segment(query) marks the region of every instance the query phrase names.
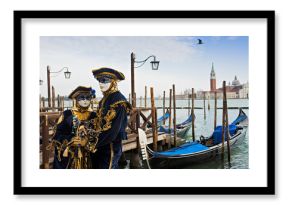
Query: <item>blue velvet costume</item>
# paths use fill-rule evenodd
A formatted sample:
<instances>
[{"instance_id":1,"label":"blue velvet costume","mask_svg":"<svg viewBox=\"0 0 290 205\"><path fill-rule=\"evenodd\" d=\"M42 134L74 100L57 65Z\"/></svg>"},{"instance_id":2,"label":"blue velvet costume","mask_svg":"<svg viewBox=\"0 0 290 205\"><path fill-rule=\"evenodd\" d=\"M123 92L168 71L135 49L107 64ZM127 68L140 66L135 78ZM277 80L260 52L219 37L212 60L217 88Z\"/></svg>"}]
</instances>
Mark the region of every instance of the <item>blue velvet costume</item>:
<instances>
[{"instance_id":1,"label":"blue velvet costume","mask_svg":"<svg viewBox=\"0 0 290 205\"><path fill-rule=\"evenodd\" d=\"M66 143L70 142L71 140L75 135L75 129L72 122L78 118L73 114L72 110L65 110L62 115L58 125L57 126L55 135L53 140L56 146L55 147L55 152L53 166L54 169L62 169L71 168L71 158L70 156L66 157L62 156L66 148ZM90 112L87 119L83 121L80 121L80 125L81 124L89 120L91 120L95 118L96 114L95 112ZM89 167L90 169L91 165L88 165ZM91 163L90 161L89 164Z\"/></svg>"},{"instance_id":2,"label":"blue velvet costume","mask_svg":"<svg viewBox=\"0 0 290 205\"><path fill-rule=\"evenodd\" d=\"M95 123L96 113L92 111L89 107L82 107L76 102L77 97L85 98L83 97L86 96L86 101L90 100L94 93L91 87L78 86L68 97L75 100L75 106L70 110L65 110L62 114L58 120L55 134L52 141L52 145L54 145L55 150L53 166L54 169L85 169L92 168L91 158L90 153L94 151L95 149L97 133L95 131Z\"/></svg>"},{"instance_id":3,"label":"blue velvet costume","mask_svg":"<svg viewBox=\"0 0 290 205\"><path fill-rule=\"evenodd\" d=\"M127 115L131 109L131 105L127 101L125 97L118 91L114 91L104 96L104 97L99 103L99 107L97 113L97 129L101 130L101 133L99 134L97 146L97 152L92 155L92 164L93 168L100 169L114 169L118 168L118 162L121 156L122 152L122 140L127 139L127 134L125 130L127 126Z\"/></svg>"},{"instance_id":4,"label":"blue velvet costume","mask_svg":"<svg viewBox=\"0 0 290 205\"><path fill-rule=\"evenodd\" d=\"M102 99L99 103L99 107L97 111L96 124L96 128L97 132L100 132L97 145L97 152L92 155L93 168L102 169L114 169L118 168L118 162L122 154L122 140L127 139L127 134L125 130L128 122L127 117L131 109L131 106L124 96L118 91L117 86L117 82L125 79L125 76L120 72L111 68L104 67L92 71L94 76L99 82L103 83L107 83L111 82L109 90L103 92L104 97Z\"/></svg>"}]
</instances>

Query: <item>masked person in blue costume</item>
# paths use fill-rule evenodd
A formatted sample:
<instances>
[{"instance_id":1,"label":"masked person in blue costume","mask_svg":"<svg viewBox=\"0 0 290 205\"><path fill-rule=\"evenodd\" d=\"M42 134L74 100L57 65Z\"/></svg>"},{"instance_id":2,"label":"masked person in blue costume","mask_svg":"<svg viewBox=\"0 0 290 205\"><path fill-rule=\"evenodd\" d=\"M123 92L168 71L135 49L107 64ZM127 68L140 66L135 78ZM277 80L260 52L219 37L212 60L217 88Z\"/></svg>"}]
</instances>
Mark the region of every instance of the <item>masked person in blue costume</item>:
<instances>
[{"instance_id":1,"label":"masked person in blue costume","mask_svg":"<svg viewBox=\"0 0 290 205\"><path fill-rule=\"evenodd\" d=\"M92 111L90 107L92 98L94 95L94 91L90 87L78 86L68 97L73 100L73 108L70 110L65 110L62 114L58 120L56 127L56 131L51 144L55 146L55 153L53 167L55 169L87 169L92 168L91 158L90 154L96 151L97 137L98 133L96 133L94 125L95 125L95 121L96 113Z\"/></svg>"},{"instance_id":2,"label":"masked person in blue costume","mask_svg":"<svg viewBox=\"0 0 290 205\"><path fill-rule=\"evenodd\" d=\"M99 68L92 71L94 76L99 83L100 89L103 94L103 98L100 100L99 105L97 112L96 123L96 131L100 133L98 137L97 149L96 153L94 153L92 158L93 162L93 168L102 169L114 169L118 168L118 162L122 154L122 140L127 139L127 134L125 130L127 126L127 116L131 110L131 106L122 93L118 90L117 83L118 82L125 79L125 76L120 72L116 70L109 68Z\"/></svg>"}]
</instances>

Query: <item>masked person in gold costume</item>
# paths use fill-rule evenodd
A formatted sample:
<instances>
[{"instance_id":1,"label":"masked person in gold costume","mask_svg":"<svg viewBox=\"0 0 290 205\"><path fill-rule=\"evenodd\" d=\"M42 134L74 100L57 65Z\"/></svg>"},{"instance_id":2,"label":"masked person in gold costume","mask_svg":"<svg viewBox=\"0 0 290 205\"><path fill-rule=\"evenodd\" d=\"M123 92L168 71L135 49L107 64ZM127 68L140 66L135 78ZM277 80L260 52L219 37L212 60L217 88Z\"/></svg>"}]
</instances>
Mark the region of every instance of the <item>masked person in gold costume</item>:
<instances>
[{"instance_id":1,"label":"masked person in gold costume","mask_svg":"<svg viewBox=\"0 0 290 205\"><path fill-rule=\"evenodd\" d=\"M52 143L55 148L55 153L53 167L55 169L87 169L92 168L91 153L94 153L96 150L96 146L98 133L95 130L95 121L96 113L92 111L90 107L92 98L94 94L94 90L90 87L78 86L68 97L73 100L74 104L73 108L70 110L65 110L62 114L58 120L54 137Z\"/></svg>"},{"instance_id":2,"label":"masked person in gold costume","mask_svg":"<svg viewBox=\"0 0 290 205\"><path fill-rule=\"evenodd\" d=\"M118 168L118 162L121 156L122 152L122 140L127 139L127 134L125 130L127 126L127 116L131 109L131 106L122 93L118 90L117 83L125 79L125 76L120 72L111 68L99 68L92 71L95 78L99 83L100 90L102 91L103 97L99 103L96 120L96 131L100 133L98 137L97 150L93 155L92 160L93 164L93 168L102 169L114 169Z\"/></svg>"}]
</instances>

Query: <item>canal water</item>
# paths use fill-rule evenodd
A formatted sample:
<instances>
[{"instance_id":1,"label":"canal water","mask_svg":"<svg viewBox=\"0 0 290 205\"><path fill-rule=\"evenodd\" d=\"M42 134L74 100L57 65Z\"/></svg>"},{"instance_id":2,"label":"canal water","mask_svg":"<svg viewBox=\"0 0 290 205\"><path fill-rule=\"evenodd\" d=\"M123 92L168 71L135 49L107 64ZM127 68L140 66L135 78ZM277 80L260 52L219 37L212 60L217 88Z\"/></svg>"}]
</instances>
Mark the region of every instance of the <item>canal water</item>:
<instances>
[{"instance_id":1,"label":"canal water","mask_svg":"<svg viewBox=\"0 0 290 205\"><path fill-rule=\"evenodd\" d=\"M195 109L195 132L197 141L201 135L205 136L209 136L212 134L214 127L214 100L205 100L206 110L206 118L204 119L204 109ZM231 150L231 169L248 169L249 157L248 149L249 135L248 131L244 140L238 145ZM190 169L208 169L229 168L229 165L227 163L227 157L225 154L225 164L222 164L220 159L212 161L190 164L181 168ZM228 107L248 107L248 99L228 99ZM186 109L176 109L176 116L177 124L182 122L186 120L189 115L189 111ZM229 123L235 120L239 113L239 109L229 109L228 111ZM187 100L176 100L176 107L187 107L192 105ZM222 109L218 109L217 112L217 125L222 125ZM203 108L204 100L194 100L195 107L199 107ZM193 140L192 139L192 130L190 129L187 133L185 138L189 141ZM158 107L163 107L163 99L160 100L155 100L155 105ZM217 100L217 108L222 108L222 100ZM158 109L158 118L163 115L163 109ZM249 116L249 109L242 110ZM169 106L169 101L165 101L165 106ZM139 106L141 102L137 101L137 106ZM147 106L151 102L147 100ZM210 105L210 109L208 109L208 104ZM168 125L168 120L165 124ZM142 101L141 105L144 104Z\"/></svg>"}]
</instances>

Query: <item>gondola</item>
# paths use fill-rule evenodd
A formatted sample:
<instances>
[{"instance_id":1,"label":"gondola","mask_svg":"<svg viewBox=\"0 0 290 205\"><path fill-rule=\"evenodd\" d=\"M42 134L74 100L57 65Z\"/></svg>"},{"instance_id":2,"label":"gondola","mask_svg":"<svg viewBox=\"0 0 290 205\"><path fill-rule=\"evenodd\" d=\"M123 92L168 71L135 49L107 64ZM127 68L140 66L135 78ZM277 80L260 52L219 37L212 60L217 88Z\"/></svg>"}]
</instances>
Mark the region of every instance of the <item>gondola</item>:
<instances>
[{"instance_id":1,"label":"gondola","mask_svg":"<svg viewBox=\"0 0 290 205\"><path fill-rule=\"evenodd\" d=\"M170 116L170 114L168 110L164 115L157 119L157 125L158 127L162 125L163 121L166 121Z\"/></svg>"},{"instance_id":2,"label":"gondola","mask_svg":"<svg viewBox=\"0 0 290 205\"><path fill-rule=\"evenodd\" d=\"M192 115L190 115L185 121L181 123L176 125L176 130L177 136L183 138L191 127L192 125ZM167 133L168 134L172 134L174 133L174 129L172 128L168 129L170 128L167 126L161 125L163 126L160 126L158 131L161 132Z\"/></svg>"},{"instance_id":3,"label":"gondola","mask_svg":"<svg viewBox=\"0 0 290 205\"><path fill-rule=\"evenodd\" d=\"M155 152L146 145L146 150L148 153L148 166L155 168L174 168L179 167L197 162L202 162L208 160L214 159L221 155L222 147L222 143L221 141L222 137L221 130L221 126L218 126L214 131L211 136L207 137L208 138L202 137L199 141L188 142L182 145L163 152ZM248 118L241 108L238 117L229 125L229 129L230 137L229 141L231 148L233 147L243 140L246 134L248 127ZM225 138L224 146L226 151L227 143Z\"/></svg>"},{"instance_id":4,"label":"gondola","mask_svg":"<svg viewBox=\"0 0 290 205\"><path fill-rule=\"evenodd\" d=\"M159 128L162 124L163 122L167 120L170 116L170 114L168 110L167 111L164 115L157 119L157 128ZM147 126L148 128L152 128L152 124L148 124Z\"/></svg>"}]
</instances>

